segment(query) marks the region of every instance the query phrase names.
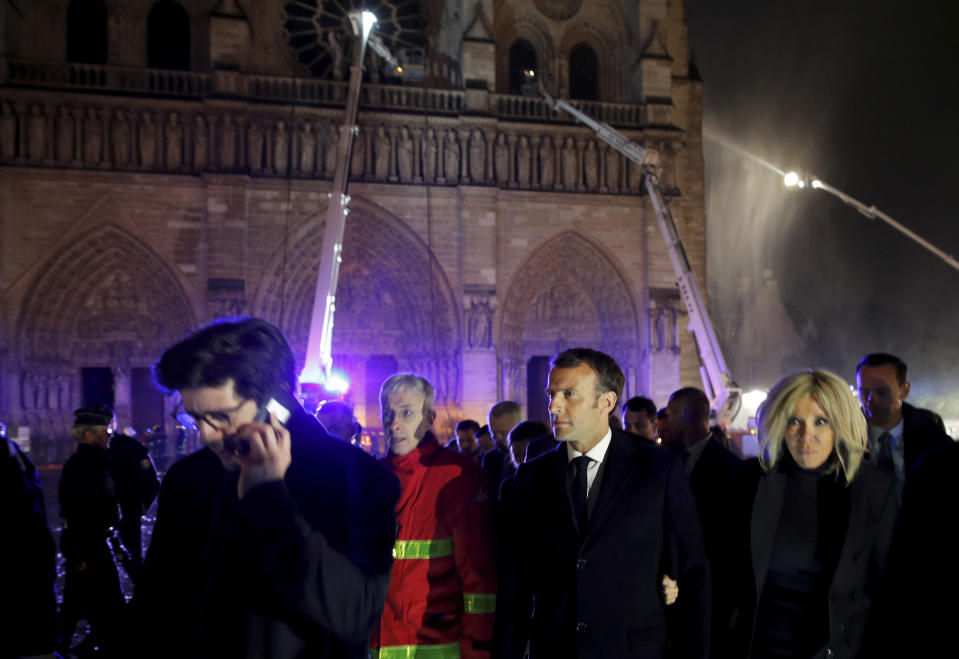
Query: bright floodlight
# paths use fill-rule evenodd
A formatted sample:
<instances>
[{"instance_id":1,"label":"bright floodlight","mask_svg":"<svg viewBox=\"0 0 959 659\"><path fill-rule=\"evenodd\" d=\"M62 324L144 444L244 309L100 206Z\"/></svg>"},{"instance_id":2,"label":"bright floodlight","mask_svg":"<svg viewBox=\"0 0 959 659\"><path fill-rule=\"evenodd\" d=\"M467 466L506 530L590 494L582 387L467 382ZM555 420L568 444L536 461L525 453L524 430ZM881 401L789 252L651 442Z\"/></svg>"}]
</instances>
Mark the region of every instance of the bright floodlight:
<instances>
[{"instance_id":1,"label":"bright floodlight","mask_svg":"<svg viewBox=\"0 0 959 659\"><path fill-rule=\"evenodd\" d=\"M811 185L814 189L818 189L822 187L823 185L822 181L818 179L814 179L811 181Z\"/></svg>"},{"instance_id":2,"label":"bright floodlight","mask_svg":"<svg viewBox=\"0 0 959 659\"><path fill-rule=\"evenodd\" d=\"M362 16L363 24L364 34L368 34L372 28L377 22L376 16L370 11L367 10L362 12Z\"/></svg>"},{"instance_id":3,"label":"bright floodlight","mask_svg":"<svg viewBox=\"0 0 959 659\"><path fill-rule=\"evenodd\" d=\"M785 174L783 179L785 186L790 188L795 187L799 185L801 180L799 174L793 171L790 171Z\"/></svg>"},{"instance_id":4,"label":"bright floodlight","mask_svg":"<svg viewBox=\"0 0 959 659\"><path fill-rule=\"evenodd\" d=\"M765 400L767 396L767 392L760 390L753 390L743 394L742 396L744 405L745 405L750 409L757 409Z\"/></svg>"}]
</instances>

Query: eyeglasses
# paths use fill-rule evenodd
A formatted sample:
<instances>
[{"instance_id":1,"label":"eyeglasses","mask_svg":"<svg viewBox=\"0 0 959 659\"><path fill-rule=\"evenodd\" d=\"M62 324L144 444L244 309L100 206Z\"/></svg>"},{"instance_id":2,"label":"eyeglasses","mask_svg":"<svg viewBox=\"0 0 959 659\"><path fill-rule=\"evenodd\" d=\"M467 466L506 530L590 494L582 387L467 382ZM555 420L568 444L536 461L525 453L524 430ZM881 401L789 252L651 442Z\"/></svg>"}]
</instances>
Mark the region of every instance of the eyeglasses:
<instances>
[{"instance_id":1,"label":"eyeglasses","mask_svg":"<svg viewBox=\"0 0 959 659\"><path fill-rule=\"evenodd\" d=\"M223 432L230 428L233 422L233 418L237 413L248 401L244 400L239 404L231 409L212 411L204 413L192 412L187 411L183 405L182 401L178 404L171 416L181 425L194 429L198 429L201 421L205 423L214 430L219 432Z\"/></svg>"}]
</instances>

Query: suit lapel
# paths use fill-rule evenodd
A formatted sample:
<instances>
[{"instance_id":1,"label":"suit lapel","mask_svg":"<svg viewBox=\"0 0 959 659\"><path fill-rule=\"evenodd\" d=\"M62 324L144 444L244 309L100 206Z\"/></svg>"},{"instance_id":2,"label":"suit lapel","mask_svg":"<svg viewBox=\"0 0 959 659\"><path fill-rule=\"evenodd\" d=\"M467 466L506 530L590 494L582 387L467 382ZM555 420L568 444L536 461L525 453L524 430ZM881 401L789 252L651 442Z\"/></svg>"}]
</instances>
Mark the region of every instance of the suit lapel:
<instances>
[{"instance_id":1,"label":"suit lapel","mask_svg":"<svg viewBox=\"0 0 959 659\"><path fill-rule=\"evenodd\" d=\"M602 479L596 504L589 517L589 524L586 536L587 540L603 522L603 520L619 498L619 494L632 478L636 471L634 461L636 452L631 449L630 440L614 429L604 462Z\"/></svg>"},{"instance_id":2,"label":"suit lapel","mask_svg":"<svg viewBox=\"0 0 959 659\"><path fill-rule=\"evenodd\" d=\"M757 601L761 595L782 509L786 480L783 474L775 469L762 477L756 493L751 520L751 531L750 536Z\"/></svg>"}]
</instances>

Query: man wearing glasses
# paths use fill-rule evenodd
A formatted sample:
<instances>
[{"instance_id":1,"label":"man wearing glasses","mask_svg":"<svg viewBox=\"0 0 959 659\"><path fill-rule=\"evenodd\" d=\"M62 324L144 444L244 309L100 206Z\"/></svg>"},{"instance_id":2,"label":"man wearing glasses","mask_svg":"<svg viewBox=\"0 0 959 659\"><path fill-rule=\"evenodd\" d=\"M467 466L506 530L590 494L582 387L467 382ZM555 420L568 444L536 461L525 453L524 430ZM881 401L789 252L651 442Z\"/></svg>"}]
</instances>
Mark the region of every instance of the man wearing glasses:
<instances>
[{"instance_id":1,"label":"man wearing glasses","mask_svg":"<svg viewBox=\"0 0 959 659\"><path fill-rule=\"evenodd\" d=\"M263 320L249 318L209 324L166 351L153 369L158 385L182 398L180 420L195 423L204 449L175 463L164 479L159 496L156 526L133 602L140 636L151 641L130 649L148 657L365 657L370 630L379 618L387 590L396 527L394 509L399 490L397 480L363 451L330 437L314 417L306 413L292 395L296 391L295 362L287 342L277 328Z\"/></svg>"},{"instance_id":2,"label":"man wearing glasses","mask_svg":"<svg viewBox=\"0 0 959 659\"><path fill-rule=\"evenodd\" d=\"M58 495L63 523L61 551L65 559L65 589L61 615L61 639L68 646L80 619L87 619L92 629L77 652L98 647L105 656L111 656L115 649L117 624L124 602L117 571L107 540L119 520L116 478L107 453L112 435L110 427L112 414L106 416L99 407L76 409L71 434L77 442L77 450L66 462L61 473Z\"/></svg>"}]
</instances>

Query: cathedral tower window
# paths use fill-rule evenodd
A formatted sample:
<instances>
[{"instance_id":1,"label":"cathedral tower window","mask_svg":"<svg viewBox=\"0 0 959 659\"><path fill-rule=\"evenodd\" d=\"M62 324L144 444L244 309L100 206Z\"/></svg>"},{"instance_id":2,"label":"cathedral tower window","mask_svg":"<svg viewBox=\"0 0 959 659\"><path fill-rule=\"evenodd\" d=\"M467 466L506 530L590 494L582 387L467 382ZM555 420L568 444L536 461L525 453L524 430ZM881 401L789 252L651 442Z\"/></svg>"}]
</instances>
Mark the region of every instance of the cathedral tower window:
<instances>
[{"instance_id":1,"label":"cathedral tower window","mask_svg":"<svg viewBox=\"0 0 959 659\"><path fill-rule=\"evenodd\" d=\"M569 86L571 98L582 100L598 100L599 96L598 91L598 58L594 49L587 44L581 43L571 49L569 60Z\"/></svg>"},{"instance_id":2,"label":"cathedral tower window","mask_svg":"<svg viewBox=\"0 0 959 659\"><path fill-rule=\"evenodd\" d=\"M151 8L148 18L148 67L164 69L190 70L190 27L188 14L180 4L171 0L161 0Z\"/></svg>"},{"instance_id":3,"label":"cathedral tower window","mask_svg":"<svg viewBox=\"0 0 959 659\"><path fill-rule=\"evenodd\" d=\"M514 94L520 94L523 86L527 81L525 72L529 70L537 70L537 54L532 44L524 39L517 39L510 48L509 53L509 93Z\"/></svg>"},{"instance_id":4,"label":"cathedral tower window","mask_svg":"<svg viewBox=\"0 0 959 659\"><path fill-rule=\"evenodd\" d=\"M106 8L101 0L71 0L67 10L66 50L68 61L77 63L94 64L107 64L107 12Z\"/></svg>"}]
</instances>

